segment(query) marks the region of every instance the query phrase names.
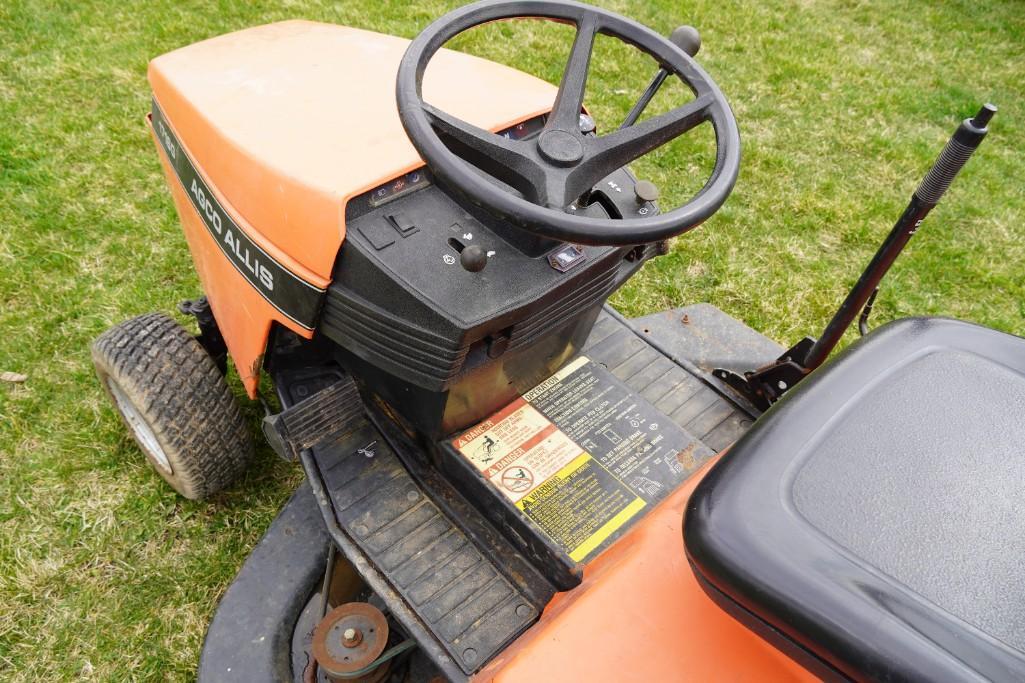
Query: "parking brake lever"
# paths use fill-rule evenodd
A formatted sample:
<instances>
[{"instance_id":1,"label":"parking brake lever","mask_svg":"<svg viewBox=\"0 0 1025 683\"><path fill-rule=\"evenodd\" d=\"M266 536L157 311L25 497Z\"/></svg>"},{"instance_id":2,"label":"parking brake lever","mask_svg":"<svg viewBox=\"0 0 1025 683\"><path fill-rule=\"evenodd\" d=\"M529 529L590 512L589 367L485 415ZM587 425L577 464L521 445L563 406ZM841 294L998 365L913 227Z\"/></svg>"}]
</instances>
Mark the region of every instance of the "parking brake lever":
<instances>
[{"instance_id":1,"label":"parking brake lever","mask_svg":"<svg viewBox=\"0 0 1025 683\"><path fill-rule=\"evenodd\" d=\"M664 67L660 67L641 96L627 115L620 127L626 128L634 124L667 78L669 73ZM701 40L699 32L693 26L681 25L672 31L669 38L671 42L692 57L697 54L701 46Z\"/></svg>"}]
</instances>

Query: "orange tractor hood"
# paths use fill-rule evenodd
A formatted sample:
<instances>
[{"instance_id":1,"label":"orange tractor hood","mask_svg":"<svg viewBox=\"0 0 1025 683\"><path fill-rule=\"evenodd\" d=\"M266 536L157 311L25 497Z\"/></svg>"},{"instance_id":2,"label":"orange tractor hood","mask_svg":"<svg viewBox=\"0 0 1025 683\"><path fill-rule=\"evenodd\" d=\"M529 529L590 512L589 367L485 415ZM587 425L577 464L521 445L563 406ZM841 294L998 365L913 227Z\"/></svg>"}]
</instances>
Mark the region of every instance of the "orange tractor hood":
<instances>
[{"instance_id":1,"label":"orange tractor hood","mask_svg":"<svg viewBox=\"0 0 1025 683\"><path fill-rule=\"evenodd\" d=\"M272 242L279 250L318 277L328 279L337 249L344 237L344 205L347 199L423 164L400 124L395 101L396 70L408 40L348 27L297 20L256 27L197 43L156 58L150 63L149 76L154 96L197 165L240 216ZM550 84L505 66L458 52L441 50L425 75L424 96L433 104L483 128L498 130L549 109L556 89Z\"/></svg>"},{"instance_id":2,"label":"orange tractor hood","mask_svg":"<svg viewBox=\"0 0 1025 683\"><path fill-rule=\"evenodd\" d=\"M423 164L400 124L395 99L395 74L408 40L357 29L305 21L288 21L249 29L199 42L153 59L148 73L155 100L171 132L224 212L263 254L315 289L323 290L329 283L336 256L345 236L344 209L348 199ZM307 337L313 335L270 305L226 259L203 227L164 150L160 153L199 274L232 356L251 395L255 390L260 356L264 351L271 322L276 321ZM440 50L425 75L424 99L480 127L497 131L551 109L556 87L514 69L458 52Z\"/></svg>"}]
</instances>

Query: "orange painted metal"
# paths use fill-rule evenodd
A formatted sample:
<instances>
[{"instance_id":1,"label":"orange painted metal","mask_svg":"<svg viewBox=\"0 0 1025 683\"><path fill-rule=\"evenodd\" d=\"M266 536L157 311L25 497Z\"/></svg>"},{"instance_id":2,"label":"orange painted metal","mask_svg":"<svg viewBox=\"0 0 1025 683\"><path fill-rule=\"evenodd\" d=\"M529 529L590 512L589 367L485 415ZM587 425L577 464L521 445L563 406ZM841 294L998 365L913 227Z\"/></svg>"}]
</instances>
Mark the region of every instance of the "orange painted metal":
<instances>
[{"instance_id":1,"label":"orange painted metal","mask_svg":"<svg viewBox=\"0 0 1025 683\"><path fill-rule=\"evenodd\" d=\"M209 233L191 204L181 183L165 157L161 154L161 162L198 275L241 379L250 397L255 398L263 356L272 322L276 320L305 336L310 334L293 323L280 313L253 288L222 253L213 236ZM221 203L242 228L243 222L225 204Z\"/></svg>"},{"instance_id":2,"label":"orange painted metal","mask_svg":"<svg viewBox=\"0 0 1025 683\"><path fill-rule=\"evenodd\" d=\"M244 30L204 41L161 56L150 62L149 79L155 97L179 141L222 206L257 245L295 275L320 288L326 287L345 235L344 214L348 199L423 165L400 125L394 97L396 69L408 40L347 27L303 21L289 21ZM261 358L272 322L277 322L304 336L313 336L271 307L221 255L181 190L180 184L162 157L197 270L233 359L251 396L255 395ZM441 50L424 76L425 100L480 127L497 131L549 110L556 94L553 85L505 66L457 52Z\"/></svg>"},{"instance_id":3,"label":"orange painted metal","mask_svg":"<svg viewBox=\"0 0 1025 683\"><path fill-rule=\"evenodd\" d=\"M472 680L511 683L536 683L540 681L647 681L813 681L817 678L723 611L703 592L685 557L682 534L683 512L696 485L707 472L711 462L650 513L627 534L586 566L581 586L556 596L547 606L540 620Z\"/></svg>"}]
</instances>

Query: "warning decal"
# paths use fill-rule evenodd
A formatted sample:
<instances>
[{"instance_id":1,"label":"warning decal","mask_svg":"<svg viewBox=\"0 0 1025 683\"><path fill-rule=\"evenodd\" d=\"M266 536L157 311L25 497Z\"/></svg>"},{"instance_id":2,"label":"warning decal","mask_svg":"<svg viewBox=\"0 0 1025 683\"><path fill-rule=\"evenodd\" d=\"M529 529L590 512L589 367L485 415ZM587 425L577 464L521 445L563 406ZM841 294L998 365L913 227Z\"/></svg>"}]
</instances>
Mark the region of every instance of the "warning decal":
<instances>
[{"instance_id":1,"label":"warning decal","mask_svg":"<svg viewBox=\"0 0 1025 683\"><path fill-rule=\"evenodd\" d=\"M565 549L574 561L580 561L644 507L645 503L586 453L581 453L578 457L519 502L517 506L532 520Z\"/></svg>"},{"instance_id":2,"label":"warning decal","mask_svg":"<svg viewBox=\"0 0 1025 683\"><path fill-rule=\"evenodd\" d=\"M453 445L494 488L578 563L616 538L645 507L662 499L684 479L693 465L711 456L712 452L620 382L605 369L582 356L503 409L453 440Z\"/></svg>"}]
</instances>

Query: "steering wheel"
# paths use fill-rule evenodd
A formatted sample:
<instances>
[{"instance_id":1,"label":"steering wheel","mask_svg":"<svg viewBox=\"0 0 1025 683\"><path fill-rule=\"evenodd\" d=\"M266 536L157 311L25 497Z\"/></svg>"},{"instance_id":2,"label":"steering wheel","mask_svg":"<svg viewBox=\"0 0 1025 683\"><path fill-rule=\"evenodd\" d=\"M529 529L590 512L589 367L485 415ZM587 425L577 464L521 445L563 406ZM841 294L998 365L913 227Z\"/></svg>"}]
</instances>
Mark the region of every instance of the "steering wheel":
<instances>
[{"instance_id":1,"label":"steering wheel","mask_svg":"<svg viewBox=\"0 0 1025 683\"><path fill-rule=\"evenodd\" d=\"M411 42L400 63L397 76L397 108L407 136L433 173L470 202L534 234L562 241L595 245L632 245L663 240L696 227L721 207L732 189L739 171L740 141L736 120L721 90L691 56L665 38L638 23L614 13L570 0L485 0L451 11L428 26ZM576 25L576 34L552 109L540 134L532 139L513 140L479 128L423 102L422 79L432 57L448 40L469 29L491 21L514 18L540 18ZM716 161L712 173L700 191L679 208L657 216L612 220L570 213L573 202L611 172L664 145L707 120L712 123L716 141ZM583 134L579 123L593 44L598 33L618 38L654 58L664 70L679 77L695 95L694 99L662 114L600 136ZM516 189L520 196L487 179L481 171Z\"/></svg>"}]
</instances>

